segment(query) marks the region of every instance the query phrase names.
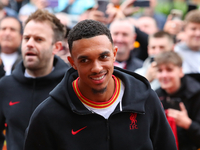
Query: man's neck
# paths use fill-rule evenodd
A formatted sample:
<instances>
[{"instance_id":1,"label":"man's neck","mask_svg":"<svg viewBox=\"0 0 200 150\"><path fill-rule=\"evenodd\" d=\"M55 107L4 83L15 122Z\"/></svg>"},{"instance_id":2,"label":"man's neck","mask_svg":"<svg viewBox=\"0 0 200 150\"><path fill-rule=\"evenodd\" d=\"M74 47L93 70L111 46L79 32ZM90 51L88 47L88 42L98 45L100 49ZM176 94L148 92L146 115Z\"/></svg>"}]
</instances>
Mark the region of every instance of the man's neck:
<instances>
[{"instance_id":1,"label":"man's neck","mask_svg":"<svg viewBox=\"0 0 200 150\"><path fill-rule=\"evenodd\" d=\"M78 85L79 89L83 96L92 101L97 102L104 102L109 101L112 96L113 96L115 89L115 82L113 78L112 78L108 84L104 92L100 93L95 92L94 93L92 89L86 89L84 85L83 87L81 86L80 85L79 83Z\"/></svg>"},{"instance_id":2,"label":"man's neck","mask_svg":"<svg viewBox=\"0 0 200 150\"><path fill-rule=\"evenodd\" d=\"M6 47L2 48L4 47L1 47L1 53L8 54L10 54L18 52L18 48L16 49L14 49Z\"/></svg>"},{"instance_id":3,"label":"man's neck","mask_svg":"<svg viewBox=\"0 0 200 150\"><path fill-rule=\"evenodd\" d=\"M37 69L39 70L34 70L26 69L24 75L26 77L30 78L43 77L51 73L54 69L53 65L52 68L47 70L43 70Z\"/></svg>"}]
</instances>

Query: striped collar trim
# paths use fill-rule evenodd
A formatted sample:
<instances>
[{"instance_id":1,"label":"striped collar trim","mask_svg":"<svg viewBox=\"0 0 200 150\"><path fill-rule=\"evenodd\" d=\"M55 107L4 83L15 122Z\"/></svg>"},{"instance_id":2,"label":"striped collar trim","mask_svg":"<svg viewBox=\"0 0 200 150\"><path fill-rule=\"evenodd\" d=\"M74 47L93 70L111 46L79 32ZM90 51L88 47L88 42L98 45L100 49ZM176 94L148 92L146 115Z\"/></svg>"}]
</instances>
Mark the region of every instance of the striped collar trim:
<instances>
[{"instance_id":1,"label":"striped collar trim","mask_svg":"<svg viewBox=\"0 0 200 150\"><path fill-rule=\"evenodd\" d=\"M120 93L121 85L120 79L116 77L113 74L112 76L115 82L115 91L113 95L109 101L105 102L95 102L88 99L82 95L78 87L78 83L79 77L75 80L74 80L72 84L73 86L73 88L76 94L82 103L84 103L84 104L89 106L90 107L101 109L102 108L106 108L112 105L117 99Z\"/></svg>"}]
</instances>

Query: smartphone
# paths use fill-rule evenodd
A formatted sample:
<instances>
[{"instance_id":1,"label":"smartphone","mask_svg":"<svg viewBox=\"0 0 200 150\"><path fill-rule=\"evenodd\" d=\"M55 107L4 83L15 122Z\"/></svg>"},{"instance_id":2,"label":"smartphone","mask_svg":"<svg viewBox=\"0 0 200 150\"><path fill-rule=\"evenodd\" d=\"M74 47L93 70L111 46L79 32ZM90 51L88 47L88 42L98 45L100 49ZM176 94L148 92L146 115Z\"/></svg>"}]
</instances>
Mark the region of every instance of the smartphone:
<instances>
[{"instance_id":1,"label":"smartphone","mask_svg":"<svg viewBox=\"0 0 200 150\"><path fill-rule=\"evenodd\" d=\"M181 10L176 9L172 9L170 13L172 17L172 20L182 20L183 15L183 11Z\"/></svg>"},{"instance_id":2,"label":"smartphone","mask_svg":"<svg viewBox=\"0 0 200 150\"><path fill-rule=\"evenodd\" d=\"M150 63L154 62L154 57L151 57L150 59Z\"/></svg>"},{"instance_id":3,"label":"smartphone","mask_svg":"<svg viewBox=\"0 0 200 150\"><path fill-rule=\"evenodd\" d=\"M106 18L107 16L108 18L108 14L106 14L107 6L109 3L108 1L104 0L98 0L97 2L98 6L97 10L100 10L98 11L104 12Z\"/></svg>"},{"instance_id":4,"label":"smartphone","mask_svg":"<svg viewBox=\"0 0 200 150\"><path fill-rule=\"evenodd\" d=\"M188 9L187 12L188 12L192 10L194 10L198 8L196 4L188 3L187 7L188 5Z\"/></svg>"},{"instance_id":5,"label":"smartphone","mask_svg":"<svg viewBox=\"0 0 200 150\"><path fill-rule=\"evenodd\" d=\"M149 7L150 5L150 1L148 0L138 0L134 2L133 5L135 7Z\"/></svg>"},{"instance_id":6,"label":"smartphone","mask_svg":"<svg viewBox=\"0 0 200 150\"><path fill-rule=\"evenodd\" d=\"M179 104L182 100L179 98L171 98L167 97L166 99L162 101L163 107L166 109L170 108L178 110L180 110Z\"/></svg>"}]
</instances>

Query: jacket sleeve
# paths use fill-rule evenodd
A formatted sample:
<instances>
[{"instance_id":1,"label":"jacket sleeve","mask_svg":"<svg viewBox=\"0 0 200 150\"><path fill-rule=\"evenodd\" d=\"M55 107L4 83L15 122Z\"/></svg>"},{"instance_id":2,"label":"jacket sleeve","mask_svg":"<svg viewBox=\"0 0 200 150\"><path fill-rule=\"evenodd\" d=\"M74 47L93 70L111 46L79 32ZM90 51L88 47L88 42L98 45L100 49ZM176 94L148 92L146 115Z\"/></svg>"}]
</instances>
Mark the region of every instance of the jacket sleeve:
<instances>
[{"instance_id":1,"label":"jacket sleeve","mask_svg":"<svg viewBox=\"0 0 200 150\"><path fill-rule=\"evenodd\" d=\"M3 131L5 128L5 118L2 111L2 99L0 99L0 133L1 131L0 138L0 148L2 149L4 143L5 137L3 133ZM0 89L0 97L2 97L2 95L1 95L3 91Z\"/></svg>"},{"instance_id":2,"label":"jacket sleeve","mask_svg":"<svg viewBox=\"0 0 200 150\"><path fill-rule=\"evenodd\" d=\"M4 118L1 113L0 111L0 128L1 132L0 137L0 147L2 150L5 138L4 133L3 135L3 131L5 128L4 122L3 119L4 121L3 117Z\"/></svg>"},{"instance_id":3,"label":"jacket sleeve","mask_svg":"<svg viewBox=\"0 0 200 150\"><path fill-rule=\"evenodd\" d=\"M4 76L5 74L3 62L0 66L0 78Z\"/></svg>"},{"instance_id":4,"label":"jacket sleeve","mask_svg":"<svg viewBox=\"0 0 200 150\"><path fill-rule=\"evenodd\" d=\"M177 149L176 144L175 138L172 131L170 126L166 118L164 110L159 99L154 91L152 89L152 91L149 98L146 103L147 114L148 112L151 116L151 129L150 136L153 144L154 150L175 150Z\"/></svg>"},{"instance_id":5,"label":"jacket sleeve","mask_svg":"<svg viewBox=\"0 0 200 150\"><path fill-rule=\"evenodd\" d=\"M44 114L41 110L41 109L43 106L44 102L42 102L35 110L31 117L30 121L25 133L25 137L24 150L45 150L43 149L53 150L58 149L53 146L54 143L51 141L55 141L54 140L51 135L51 133L48 129L48 124L46 120L47 117Z\"/></svg>"},{"instance_id":6,"label":"jacket sleeve","mask_svg":"<svg viewBox=\"0 0 200 150\"><path fill-rule=\"evenodd\" d=\"M192 123L187 131L188 136L194 143L197 147L198 148L200 148L200 97L199 95L197 99L194 99L195 101L194 105L192 107L193 115L191 116L192 122Z\"/></svg>"}]
</instances>

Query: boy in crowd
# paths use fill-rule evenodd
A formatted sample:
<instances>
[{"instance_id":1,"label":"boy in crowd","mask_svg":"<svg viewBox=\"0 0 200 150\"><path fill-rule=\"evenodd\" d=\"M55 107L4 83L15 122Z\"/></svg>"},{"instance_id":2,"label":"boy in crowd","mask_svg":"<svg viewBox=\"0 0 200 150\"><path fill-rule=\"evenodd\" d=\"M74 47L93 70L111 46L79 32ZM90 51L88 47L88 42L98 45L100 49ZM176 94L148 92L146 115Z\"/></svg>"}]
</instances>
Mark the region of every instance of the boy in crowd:
<instances>
[{"instance_id":1,"label":"boy in crowd","mask_svg":"<svg viewBox=\"0 0 200 150\"><path fill-rule=\"evenodd\" d=\"M177 128L178 140L179 150L195 150L200 147L200 90L200 83L194 79L190 77L183 74L182 65L182 60L180 56L175 52L171 51L172 52L165 52L160 54L156 56L155 61L157 64L158 71L157 73L157 77L160 83L161 87L156 91L163 105L164 109L167 109L167 116L174 118Z\"/></svg>"}]
</instances>

